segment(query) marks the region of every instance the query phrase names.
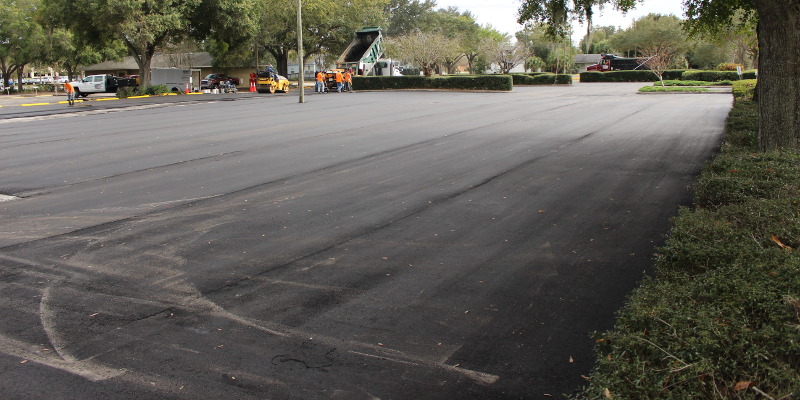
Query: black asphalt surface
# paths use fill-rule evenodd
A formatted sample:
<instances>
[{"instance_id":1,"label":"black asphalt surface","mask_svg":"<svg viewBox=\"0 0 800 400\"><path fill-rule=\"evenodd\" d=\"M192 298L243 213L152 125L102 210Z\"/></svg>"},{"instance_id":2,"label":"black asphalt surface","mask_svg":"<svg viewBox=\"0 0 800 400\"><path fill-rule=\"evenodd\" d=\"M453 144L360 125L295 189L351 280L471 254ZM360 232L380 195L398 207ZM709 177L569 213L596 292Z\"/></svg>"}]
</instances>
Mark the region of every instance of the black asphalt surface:
<instances>
[{"instance_id":1,"label":"black asphalt surface","mask_svg":"<svg viewBox=\"0 0 800 400\"><path fill-rule=\"evenodd\" d=\"M0 204L0 399L555 399L580 387L594 364L592 331L611 328L615 311L652 265L652 257L679 205L689 203L689 184L718 146L730 95L637 95L638 84L577 84L571 87L522 87L508 93L389 92L307 95L307 104L298 104L297 95L171 96L168 100L101 102L69 108L63 105L0 109L0 194L16 197Z\"/></svg>"}]
</instances>

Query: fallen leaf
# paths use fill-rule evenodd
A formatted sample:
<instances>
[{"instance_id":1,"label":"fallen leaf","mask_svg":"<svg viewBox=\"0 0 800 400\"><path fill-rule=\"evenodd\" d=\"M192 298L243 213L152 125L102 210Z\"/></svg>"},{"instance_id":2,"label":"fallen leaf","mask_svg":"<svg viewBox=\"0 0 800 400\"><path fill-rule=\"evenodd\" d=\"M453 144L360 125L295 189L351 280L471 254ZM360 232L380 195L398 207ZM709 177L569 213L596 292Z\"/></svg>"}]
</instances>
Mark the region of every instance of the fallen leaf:
<instances>
[{"instance_id":1,"label":"fallen leaf","mask_svg":"<svg viewBox=\"0 0 800 400\"><path fill-rule=\"evenodd\" d=\"M605 388L603 393L606 398L612 398L612 395L609 389L607 388Z\"/></svg>"},{"instance_id":2,"label":"fallen leaf","mask_svg":"<svg viewBox=\"0 0 800 400\"><path fill-rule=\"evenodd\" d=\"M777 244L777 245L783 249L789 250L793 249L792 248L782 243L779 238L775 235L772 235L771 240Z\"/></svg>"},{"instance_id":3,"label":"fallen leaf","mask_svg":"<svg viewBox=\"0 0 800 400\"><path fill-rule=\"evenodd\" d=\"M751 381L740 381L735 384L734 389L734 390L739 391L745 390L752 386L753 382Z\"/></svg>"}]
</instances>

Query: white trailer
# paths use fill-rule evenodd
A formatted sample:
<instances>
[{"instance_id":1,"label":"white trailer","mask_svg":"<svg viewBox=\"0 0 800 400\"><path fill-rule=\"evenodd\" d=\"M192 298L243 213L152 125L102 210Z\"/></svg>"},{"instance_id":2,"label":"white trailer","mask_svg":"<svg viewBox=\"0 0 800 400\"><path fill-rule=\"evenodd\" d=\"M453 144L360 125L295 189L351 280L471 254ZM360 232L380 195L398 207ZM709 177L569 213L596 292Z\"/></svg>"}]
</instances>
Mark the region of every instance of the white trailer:
<instances>
[{"instance_id":1,"label":"white trailer","mask_svg":"<svg viewBox=\"0 0 800 400\"><path fill-rule=\"evenodd\" d=\"M169 90L174 92L183 91L186 89L187 85L190 85L190 81L192 76L190 69L166 68L151 68L151 85L166 85Z\"/></svg>"}]
</instances>

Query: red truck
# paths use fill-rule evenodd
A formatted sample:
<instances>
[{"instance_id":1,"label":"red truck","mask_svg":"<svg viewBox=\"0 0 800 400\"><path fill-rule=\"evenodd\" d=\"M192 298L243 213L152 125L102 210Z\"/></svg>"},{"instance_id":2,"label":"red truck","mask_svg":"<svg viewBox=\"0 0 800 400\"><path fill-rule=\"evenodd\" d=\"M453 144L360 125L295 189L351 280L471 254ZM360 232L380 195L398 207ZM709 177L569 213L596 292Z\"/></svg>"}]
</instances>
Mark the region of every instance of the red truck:
<instances>
[{"instance_id":1,"label":"red truck","mask_svg":"<svg viewBox=\"0 0 800 400\"><path fill-rule=\"evenodd\" d=\"M601 72L621 70L626 70L649 69L647 66L638 59L621 57L609 54L601 55L601 58L597 64L594 64L587 67L587 71L597 71Z\"/></svg>"},{"instance_id":2,"label":"red truck","mask_svg":"<svg viewBox=\"0 0 800 400\"><path fill-rule=\"evenodd\" d=\"M201 80L201 89L211 89L218 88L224 84L231 84L235 86L239 86L240 82L239 78L233 77L228 77L224 74L211 73Z\"/></svg>"}]
</instances>

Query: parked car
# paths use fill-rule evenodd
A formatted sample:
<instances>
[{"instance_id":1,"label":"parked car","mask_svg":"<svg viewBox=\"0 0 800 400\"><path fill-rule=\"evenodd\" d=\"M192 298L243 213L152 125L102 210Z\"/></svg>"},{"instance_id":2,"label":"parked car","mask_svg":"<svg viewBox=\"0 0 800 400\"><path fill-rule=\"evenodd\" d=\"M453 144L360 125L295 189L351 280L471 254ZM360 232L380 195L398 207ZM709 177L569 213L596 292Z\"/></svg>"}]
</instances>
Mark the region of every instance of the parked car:
<instances>
[{"instance_id":1,"label":"parked car","mask_svg":"<svg viewBox=\"0 0 800 400\"><path fill-rule=\"evenodd\" d=\"M236 86L240 84L239 78L233 77L228 77L224 74L213 73L208 75L201 80L201 89L209 89L220 88L220 86L230 84Z\"/></svg>"}]
</instances>

